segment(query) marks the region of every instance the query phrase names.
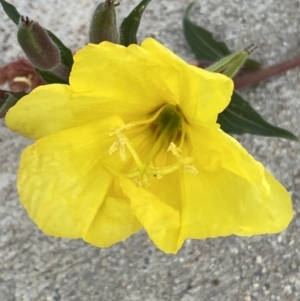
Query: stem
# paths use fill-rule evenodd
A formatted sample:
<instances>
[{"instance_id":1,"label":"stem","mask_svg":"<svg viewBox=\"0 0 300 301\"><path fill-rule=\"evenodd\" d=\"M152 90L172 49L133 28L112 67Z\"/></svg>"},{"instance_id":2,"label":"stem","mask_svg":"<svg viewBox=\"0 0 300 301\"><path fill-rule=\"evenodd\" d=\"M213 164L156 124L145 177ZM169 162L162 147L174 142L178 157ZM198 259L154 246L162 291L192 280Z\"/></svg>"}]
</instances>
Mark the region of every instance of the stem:
<instances>
[{"instance_id":1,"label":"stem","mask_svg":"<svg viewBox=\"0 0 300 301\"><path fill-rule=\"evenodd\" d=\"M0 99L3 98L1 99L5 99L6 95L6 93L10 93L10 91L2 90L0 88Z\"/></svg>"},{"instance_id":2,"label":"stem","mask_svg":"<svg viewBox=\"0 0 300 301\"><path fill-rule=\"evenodd\" d=\"M235 89L235 90L244 88L248 86L250 86L259 82L267 79L273 76L278 75L296 67L300 66L300 57L297 57L293 59L273 66L262 69L259 70L246 75L241 76L234 79Z\"/></svg>"},{"instance_id":3,"label":"stem","mask_svg":"<svg viewBox=\"0 0 300 301\"><path fill-rule=\"evenodd\" d=\"M11 92L3 90L0 89L0 118L4 118L8 110L16 104L21 98L27 94L27 93L23 91L19 92Z\"/></svg>"}]
</instances>

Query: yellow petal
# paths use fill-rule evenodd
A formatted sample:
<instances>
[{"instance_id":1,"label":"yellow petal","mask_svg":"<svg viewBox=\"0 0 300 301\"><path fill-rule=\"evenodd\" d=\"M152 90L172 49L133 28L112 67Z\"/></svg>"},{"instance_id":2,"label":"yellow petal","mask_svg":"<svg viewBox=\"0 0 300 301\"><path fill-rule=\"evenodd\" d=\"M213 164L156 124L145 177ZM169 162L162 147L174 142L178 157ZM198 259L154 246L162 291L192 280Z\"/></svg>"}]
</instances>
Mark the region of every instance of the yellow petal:
<instances>
[{"instance_id":1,"label":"yellow petal","mask_svg":"<svg viewBox=\"0 0 300 301\"><path fill-rule=\"evenodd\" d=\"M180 227L180 216L179 212L159 199L153 194L143 187L137 187L131 180L120 178L120 184L124 193L130 200L133 212L146 231L153 242L157 247L167 253L176 253L177 249L178 238Z\"/></svg>"},{"instance_id":2,"label":"yellow petal","mask_svg":"<svg viewBox=\"0 0 300 301\"><path fill-rule=\"evenodd\" d=\"M190 174L186 172L184 177L185 195L183 199L181 221L182 225L180 237L180 243L187 238L195 238L200 239L210 237L227 236L233 234L241 236L248 236L260 234L276 233L285 229L292 219L293 213L290 196L283 186L265 170L265 177L270 187L270 195L267 200L261 190L259 185L254 185L227 170L220 170L216 172L210 172L200 171L198 176Z\"/></svg>"},{"instance_id":3,"label":"yellow petal","mask_svg":"<svg viewBox=\"0 0 300 301\"><path fill-rule=\"evenodd\" d=\"M142 43L142 47L150 52L155 58L159 59L174 68L174 79L176 76L176 84L171 88L174 90L179 89L176 96L180 103L180 107L183 113L188 120L200 123L209 123L217 121L217 115L227 107L230 101L233 89L233 83L231 79L221 74L209 72L205 70L188 64L173 53L168 49L153 39L149 38Z\"/></svg>"},{"instance_id":4,"label":"yellow petal","mask_svg":"<svg viewBox=\"0 0 300 301\"><path fill-rule=\"evenodd\" d=\"M213 127L207 127L196 125L194 125L189 128L188 132L192 145L193 150L191 156L195 159L195 163L201 169L209 171L217 171L220 169L226 169L248 181L253 184L260 185L263 192L267 195L269 194L269 186L265 178L263 165L257 161L233 138L222 131L217 125Z\"/></svg>"},{"instance_id":5,"label":"yellow petal","mask_svg":"<svg viewBox=\"0 0 300 301\"><path fill-rule=\"evenodd\" d=\"M6 116L6 125L12 130L17 132L26 137L37 139L58 131L66 129L70 127L79 125L69 109L71 90L67 85L54 84L50 85L41 86L35 89L28 95L19 100L17 104L9 110Z\"/></svg>"},{"instance_id":6,"label":"yellow petal","mask_svg":"<svg viewBox=\"0 0 300 301\"><path fill-rule=\"evenodd\" d=\"M109 148L114 139L109 136L109 132L122 125L123 121L116 117L112 117L104 120L87 124L83 126L59 132L41 139L31 146L27 147L22 155L18 179L18 189L21 201L27 210L29 215L45 233L53 235L67 237L80 237L91 224L98 212L114 177L103 168L103 158L107 157Z\"/></svg>"},{"instance_id":7,"label":"yellow petal","mask_svg":"<svg viewBox=\"0 0 300 301\"><path fill-rule=\"evenodd\" d=\"M6 123L9 128L28 138L38 139L62 130L83 125L89 122L95 121L108 116L113 115L113 112L118 112L120 116L124 116L124 121L127 122L140 119L141 115L140 110L133 110L131 105L126 104L126 102L117 102L109 101L98 96L76 93L67 85L54 84L37 87L28 95L19 100L17 104L9 110L6 116Z\"/></svg>"},{"instance_id":8,"label":"yellow petal","mask_svg":"<svg viewBox=\"0 0 300 301\"><path fill-rule=\"evenodd\" d=\"M141 47L146 50L150 52L153 56L162 61L164 61L171 66L173 66L175 69L180 70L192 66L188 64L178 56L166 47L159 43L159 42L152 38L147 38L141 43Z\"/></svg>"},{"instance_id":9,"label":"yellow petal","mask_svg":"<svg viewBox=\"0 0 300 301\"><path fill-rule=\"evenodd\" d=\"M27 96L21 99L7 114L6 121L9 128L27 137L37 139L53 133L89 122L105 118L107 114L120 116L126 123L146 118L166 103L178 105L187 119L201 123L208 123L215 122L218 114L228 105L233 87L230 79L222 75L205 71L187 64L163 46L152 39L147 39L142 46L132 45L125 47L107 42L97 45L91 44L76 53L74 58L75 62L70 77L70 86L54 84L37 88Z\"/></svg>"},{"instance_id":10,"label":"yellow petal","mask_svg":"<svg viewBox=\"0 0 300 301\"><path fill-rule=\"evenodd\" d=\"M123 199L108 197L103 203L100 209L96 215L92 223L84 235L84 240L96 246L101 247L108 247L127 238L141 229L141 225L133 213L129 202Z\"/></svg>"},{"instance_id":11,"label":"yellow petal","mask_svg":"<svg viewBox=\"0 0 300 301\"><path fill-rule=\"evenodd\" d=\"M232 80L225 76L194 67L184 62L173 53L153 39L147 39L142 43L142 47L135 45L131 45L127 48L107 42L96 45L90 44L75 54L75 64L71 74L70 83L76 93L84 92L87 96L98 95L112 101L116 99L123 108L124 103L136 106L136 110L142 114L146 114L166 103L180 106L184 114L189 119L204 123L216 121L218 113L224 110L229 103L233 88ZM124 118L121 110L111 112Z\"/></svg>"},{"instance_id":12,"label":"yellow petal","mask_svg":"<svg viewBox=\"0 0 300 301\"><path fill-rule=\"evenodd\" d=\"M118 110L118 106L114 106L118 112L113 111L112 114L122 114L122 110L124 106L134 107L138 111L147 114L163 104L167 101L172 92L168 90L162 80L165 76L167 81L171 76L170 68L162 62L157 61L147 52L137 45L133 45L128 48L107 42L104 42L98 45L90 44L77 52L74 58L75 63L72 70L70 78L70 83L75 93L79 94L84 93L85 96L101 97L103 103L116 102L122 107Z\"/></svg>"}]
</instances>

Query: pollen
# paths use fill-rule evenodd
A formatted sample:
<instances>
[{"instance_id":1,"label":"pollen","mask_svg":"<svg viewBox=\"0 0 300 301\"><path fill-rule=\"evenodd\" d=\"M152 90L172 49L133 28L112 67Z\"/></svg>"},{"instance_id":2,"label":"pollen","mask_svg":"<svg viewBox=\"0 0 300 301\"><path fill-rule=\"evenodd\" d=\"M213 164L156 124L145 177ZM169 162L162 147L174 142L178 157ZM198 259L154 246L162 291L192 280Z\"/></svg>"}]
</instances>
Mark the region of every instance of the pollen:
<instances>
[{"instance_id":1,"label":"pollen","mask_svg":"<svg viewBox=\"0 0 300 301\"><path fill-rule=\"evenodd\" d=\"M182 151L172 142L171 142L167 150L168 152L172 152L172 154L176 157L178 161L182 163L187 171L194 174L198 174L198 170L192 165L190 164L193 160L193 158L191 157L185 157L182 155Z\"/></svg>"},{"instance_id":2,"label":"pollen","mask_svg":"<svg viewBox=\"0 0 300 301\"><path fill-rule=\"evenodd\" d=\"M122 133L125 129L126 130L130 129L136 125L133 123L129 123L127 124L126 124L121 127L116 128L114 131L109 133L109 137L110 135L111 137L115 135L117 138L113 143L109 149L109 155L112 155L115 151L119 150L120 157L121 161L125 161L126 159L126 150L125 146L128 140L126 136Z\"/></svg>"}]
</instances>

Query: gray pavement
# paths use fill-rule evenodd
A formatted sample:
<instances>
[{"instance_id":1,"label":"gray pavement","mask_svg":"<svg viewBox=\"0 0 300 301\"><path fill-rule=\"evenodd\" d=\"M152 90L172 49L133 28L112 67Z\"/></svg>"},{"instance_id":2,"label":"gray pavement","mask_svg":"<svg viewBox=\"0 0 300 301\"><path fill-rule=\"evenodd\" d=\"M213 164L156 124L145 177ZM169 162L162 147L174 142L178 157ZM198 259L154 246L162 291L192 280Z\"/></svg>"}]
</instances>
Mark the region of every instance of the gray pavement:
<instances>
[{"instance_id":1,"label":"gray pavement","mask_svg":"<svg viewBox=\"0 0 300 301\"><path fill-rule=\"evenodd\" d=\"M144 231L108 249L98 249L80 241L48 237L38 230L19 203L15 183L19 157L22 149L31 142L6 129L3 120L0 124L0 301L145 301L269 301L300 301L300 244L299 219L300 207L300 144L280 139L245 136L239 138L242 144L282 182L292 195L295 213L295 217L289 228L281 234L246 238L232 237L195 241L189 240L177 255L166 255L154 247ZM259 47L253 56L267 66L299 55L300 37L300 0L237 1L202 0L195 10L194 16L198 23L217 33L218 37L227 41L232 49L240 50L253 43ZM10 0L25 15L29 16L57 34L74 51L86 43L87 29L91 13L98 1L92 0L38 0L32 1ZM241 93L270 121L292 131L300 137L300 69L296 69L259 85L255 90L246 90ZM152 35L186 60L193 61L193 56L184 41L181 26L181 18L185 7L190 1L181 0L165 1L153 0L146 12L141 26L140 39ZM16 28L0 9L0 66L24 56L16 43ZM125 15L138 1L123 0L119 10L121 17Z\"/></svg>"}]
</instances>

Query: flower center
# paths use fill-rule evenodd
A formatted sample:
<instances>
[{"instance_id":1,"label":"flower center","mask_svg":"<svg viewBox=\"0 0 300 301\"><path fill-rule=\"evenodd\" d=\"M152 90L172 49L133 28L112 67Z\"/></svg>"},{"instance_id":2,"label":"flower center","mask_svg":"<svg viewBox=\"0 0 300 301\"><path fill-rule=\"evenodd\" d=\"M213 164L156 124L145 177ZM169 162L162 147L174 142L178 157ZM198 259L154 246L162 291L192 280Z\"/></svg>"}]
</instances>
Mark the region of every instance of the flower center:
<instances>
[{"instance_id":1,"label":"flower center","mask_svg":"<svg viewBox=\"0 0 300 301\"><path fill-rule=\"evenodd\" d=\"M113 170L110 167L106 166L109 171L116 175L134 179L140 186L149 187L149 177L153 176L160 180L165 175L172 173L184 166L189 172L197 173L196 168L189 164L194 160L190 157L183 156L181 149L183 146L185 138L186 126L183 115L181 113L174 105L165 105L153 114L150 118L127 124L110 133L110 136L116 136L116 139L108 151L110 155L119 150L121 162L126 160L126 150L128 150L134 162L134 168L129 172L124 174ZM147 151L147 155L142 159L132 143L129 139L129 135L133 137L142 131L147 131L150 133L149 141L152 147ZM162 152L170 152L175 158L175 163L164 166L157 166L155 158ZM124 131L128 131L128 135L123 134ZM178 141L179 143L179 147L175 146Z\"/></svg>"},{"instance_id":2,"label":"flower center","mask_svg":"<svg viewBox=\"0 0 300 301\"><path fill-rule=\"evenodd\" d=\"M181 130L182 123L181 121L182 117L181 115L174 106L166 106L156 119L153 124L160 128L161 130L166 132L166 134L171 135L178 131L179 130Z\"/></svg>"}]
</instances>

